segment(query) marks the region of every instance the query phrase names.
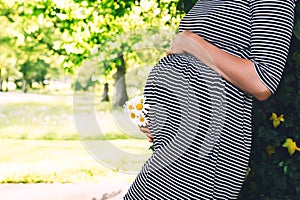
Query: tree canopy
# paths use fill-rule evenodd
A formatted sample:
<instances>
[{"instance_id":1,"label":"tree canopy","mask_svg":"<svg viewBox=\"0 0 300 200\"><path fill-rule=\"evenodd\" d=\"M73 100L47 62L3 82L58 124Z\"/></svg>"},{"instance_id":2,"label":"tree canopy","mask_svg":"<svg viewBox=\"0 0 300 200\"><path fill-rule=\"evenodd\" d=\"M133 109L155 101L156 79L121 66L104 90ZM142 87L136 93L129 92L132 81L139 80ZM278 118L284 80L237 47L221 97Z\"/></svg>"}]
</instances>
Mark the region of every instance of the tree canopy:
<instances>
[{"instance_id":1,"label":"tree canopy","mask_svg":"<svg viewBox=\"0 0 300 200\"><path fill-rule=\"evenodd\" d=\"M63 69L71 73L85 61L88 59L97 57L98 73L106 75L115 69L126 71L126 64L124 65L125 69L120 69L125 58L140 43L148 39L146 35L158 33L162 29L175 31L181 16L176 9L177 1L171 0L162 0L158 1L154 0L129 1L87 0L42 0L26 1L28 0L15 1L1 0L0 5L1 9L0 14L2 21L2 26L6 28L3 37L2 48L7 48L12 54L16 62L13 68L17 69L19 76L24 83L44 78L36 76L39 74L49 74L49 69L53 72ZM169 42L170 38L162 45L160 41L154 40L161 47L166 47ZM9 64L1 67L3 69L13 65ZM44 67L41 72L36 71ZM36 70L34 66L40 66ZM6 76L11 76L5 72ZM120 105L125 102L119 102ZM125 75L121 73L120 76Z\"/></svg>"}]
</instances>

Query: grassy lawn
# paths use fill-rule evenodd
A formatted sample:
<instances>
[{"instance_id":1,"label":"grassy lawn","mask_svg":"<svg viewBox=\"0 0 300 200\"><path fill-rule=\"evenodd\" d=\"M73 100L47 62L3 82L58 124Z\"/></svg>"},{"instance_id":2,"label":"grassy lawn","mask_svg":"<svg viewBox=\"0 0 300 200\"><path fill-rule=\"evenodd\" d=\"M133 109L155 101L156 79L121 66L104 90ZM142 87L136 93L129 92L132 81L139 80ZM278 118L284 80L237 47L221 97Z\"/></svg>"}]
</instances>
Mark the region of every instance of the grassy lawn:
<instances>
[{"instance_id":1,"label":"grassy lawn","mask_svg":"<svg viewBox=\"0 0 300 200\"><path fill-rule=\"evenodd\" d=\"M33 94L11 93L0 93L0 139L26 139L59 140L70 140L79 139L80 137L77 132L74 119L74 114L73 95L45 95ZM133 138L121 132L114 120L111 109L111 103L103 102L95 100L94 109L100 127L105 134L105 137L101 136L96 133L90 134L85 134L89 137L95 137L90 139L126 139ZM86 110L90 103L89 101L82 101L79 108L81 112L90 112L90 110Z\"/></svg>"},{"instance_id":2,"label":"grassy lawn","mask_svg":"<svg viewBox=\"0 0 300 200\"><path fill-rule=\"evenodd\" d=\"M84 134L78 135L74 118L74 112L73 95L46 95L14 93L0 93L0 183L39 183L43 182L50 183L55 182L62 183L95 182L124 180L122 181L132 181L136 174L123 173L130 171L136 172L150 155L149 146L148 141L140 136L130 135L131 129L125 130L128 126L127 122L120 118L115 113L123 112L121 110L117 111L110 108L110 103L103 103L99 101L93 105L93 112L95 112L98 124L101 129L102 135L89 127L89 124L85 124ZM84 101L80 105L80 109L83 113L90 112L87 108L89 103Z\"/></svg>"},{"instance_id":3,"label":"grassy lawn","mask_svg":"<svg viewBox=\"0 0 300 200\"><path fill-rule=\"evenodd\" d=\"M147 158L150 152L145 148L146 144L145 141L137 140L116 140L112 141L113 144L122 150L130 152L132 156L126 157L119 157L115 155L109 155L106 160L98 161L84 148L80 141L55 141L33 140L2 140L0 143L0 183L72 183L80 183L84 182L88 183L108 181L118 181L132 181L136 174L123 172L129 165L136 169L140 168ZM107 166L107 164L113 160L118 162L113 164L115 165ZM134 158L134 154L145 155L138 158Z\"/></svg>"}]
</instances>

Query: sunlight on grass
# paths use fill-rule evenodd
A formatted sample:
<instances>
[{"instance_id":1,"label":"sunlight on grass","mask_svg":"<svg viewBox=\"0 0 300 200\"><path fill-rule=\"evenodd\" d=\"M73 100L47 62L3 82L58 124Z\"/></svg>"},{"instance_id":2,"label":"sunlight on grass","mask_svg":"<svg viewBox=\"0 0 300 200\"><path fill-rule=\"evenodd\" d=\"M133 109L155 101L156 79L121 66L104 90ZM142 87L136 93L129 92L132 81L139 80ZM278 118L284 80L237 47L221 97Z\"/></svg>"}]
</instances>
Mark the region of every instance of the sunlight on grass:
<instances>
[{"instance_id":1,"label":"sunlight on grass","mask_svg":"<svg viewBox=\"0 0 300 200\"><path fill-rule=\"evenodd\" d=\"M137 172L150 155L152 151L148 150L150 145L145 136L144 137L135 126L132 130L124 117L122 108L112 110L109 102L104 103L100 101L91 106L89 101L84 101L85 96L79 96L80 104L76 105L82 113L74 113L73 95L21 94L23 93L0 93L0 153L0 183L68 183L125 181L132 182L136 175L122 172ZM83 122L83 133L78 134L74 118L76 114L84 116L90 112L95 113L94 117L100 129L90 126L87 120ZM115 153L111 150L118 150L124 154ZM85 109L92 107L93 110Z\"/></svg>"},{"instance_id":2,"label":"sunlight on grass","mask_svg":"<svg viewBox=\"0 0 300 200\"><path fill-rule=\"evenodd\" d=\"M112 141L120 148L129 152L136 153L140 153L144 154L143 159L135 159L123 157L115 157L111 155L107 155L107 160L101 161L104 163L109 163L112 159L118 167L118 169L109 168L94 159L92 155L90 155L79 141L64 141L20 140L2 140L0 143L0 151L5 153L0 154L0 183L38 183L43 182L54 183L74 183L85 182L90 183L108 181L113 177L114 181L118 180L131 182L136 175L123 173L119 172L129 164L135 164L139 169L149 156L151 152L147 148L147 142L139 140L129 140L125 142L121 140Z\"/></svg>"},{"instance_id":3,"label":"sunlight on grass","mask_svg":"<svg viewBox=\"0 0 300 200\"><path fill-rule=\"evenodd\" d=\"M56 96L32 94L27 95L19 93L1 93L0 100L0 138L6 139L10 138L15 139L76 139L78 137L73 126L72 103L70 96Z\"/></svg>"},{"instance_id":4,"label":"sunlight on grass","mask_svg":"<svg viewBox=\"0 0 300 200\"><path fill-rule=\"evenodd\" d=\"M126 134L120 128L114 119L111 110L111 104L108 102L96 102L93 108L97 118L97 122L102 130L92 130L88 125L84 134L78 135L74 119L73 96L71 95L47 95L33 94L11 93L1 93L0 98L0 139L28 139L51 140L77 140L81 138L84 139L133 139L130 135ZM89 102L83 101L80 108L83 111L85 106L90 106ZM122 112L121 108L118 112ZM103 132L99 135L99 131Z\"/></svg>"}]
</instances>

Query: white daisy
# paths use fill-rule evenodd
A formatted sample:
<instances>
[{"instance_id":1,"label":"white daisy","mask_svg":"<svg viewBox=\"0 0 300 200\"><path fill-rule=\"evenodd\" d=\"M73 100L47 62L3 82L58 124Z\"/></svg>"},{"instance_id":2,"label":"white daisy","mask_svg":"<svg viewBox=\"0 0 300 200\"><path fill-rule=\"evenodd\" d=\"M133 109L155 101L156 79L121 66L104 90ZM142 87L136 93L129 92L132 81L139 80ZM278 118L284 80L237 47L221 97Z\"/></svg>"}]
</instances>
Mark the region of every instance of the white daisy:
<instances>
[{"instance_id":1,"label":"white daisy","mask_svg":"<svg viewBox=\"0 0 300 200\"><path fill-rule=\"evenodd\" d=\"M144 126L148 124L147 120L145 116L146 116L150 108L151 107L147 104L145 104L145 98L142 94L142 96L136 96L133 98L127 101L124 106L125 110L129 115L129 116L133 123L137 125Z\"/></svg>"}]
</instances>

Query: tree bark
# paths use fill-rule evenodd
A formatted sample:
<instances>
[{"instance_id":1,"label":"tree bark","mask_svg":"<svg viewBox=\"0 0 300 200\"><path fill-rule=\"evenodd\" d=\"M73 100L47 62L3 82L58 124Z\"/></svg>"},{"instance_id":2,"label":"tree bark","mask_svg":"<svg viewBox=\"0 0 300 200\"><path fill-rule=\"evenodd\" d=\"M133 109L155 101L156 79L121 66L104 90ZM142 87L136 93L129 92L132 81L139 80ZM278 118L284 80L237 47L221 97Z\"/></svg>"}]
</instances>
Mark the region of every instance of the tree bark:
<instances>
[{"instance_id":1,"label":"tree bark","mask_svg":"<svg viewBox=\"0 0 300 200\"><path fill-rule=\"evenodd\" d=\"M25 79L23 79L22 85L22 89L23 93L26 93L27 91L27 80Z\"/></svg>"},{"instance_id":2,"label":"tree bark","mask_svg":"<svg viewBox=\"0 0 300 200\"><path fill-rule=\"evenodd\" d=\"M108 94L109 88L108 83L105 83L104 85L104 89L102 97L102 102L108 102L109 100L109 98Z\"/></svg>"},{"instance_id":3,"label":"tree bark","mask_svg":"<svg viewBox=\"0 0 300 200\"><path fill-rule=\"evenodd\" d=\"M117 71L114 75L113 77L115 81L116 95L116 99L114 103L114 106L123 106L124 104L128 99L128 97L126 87L125 77L126 69L126 65L124 57L124 55L120 53L118 59L120 59L121 63L116 65Z\"/></svg>"},{"instance_id":4,"label":"tree bark","mask_svg":"<svg viewBox=\"0 0 300 200\"><path fill-rule=\"evenodd\" d=\"M10 78L6 77L6 84L7 82L6 86L6 90L4 91L8 92L9 88L8 87L9 79ZM1 84L2 86L2 83Z\"/></svg>"},{"instance_id":5,"label":"tree bark","mask_svg":"<svg viewBox=\"0 0 300 200\"><path fill-rule=\"evenodd\" d=\"M1 76L1 67L0 70L0 92L4 91L3 90L2 86L3 82L3 80Z\"/></svg>"}]
</instances>

